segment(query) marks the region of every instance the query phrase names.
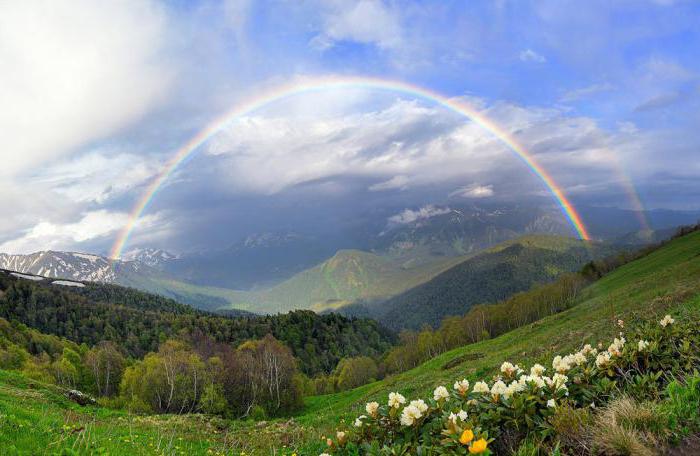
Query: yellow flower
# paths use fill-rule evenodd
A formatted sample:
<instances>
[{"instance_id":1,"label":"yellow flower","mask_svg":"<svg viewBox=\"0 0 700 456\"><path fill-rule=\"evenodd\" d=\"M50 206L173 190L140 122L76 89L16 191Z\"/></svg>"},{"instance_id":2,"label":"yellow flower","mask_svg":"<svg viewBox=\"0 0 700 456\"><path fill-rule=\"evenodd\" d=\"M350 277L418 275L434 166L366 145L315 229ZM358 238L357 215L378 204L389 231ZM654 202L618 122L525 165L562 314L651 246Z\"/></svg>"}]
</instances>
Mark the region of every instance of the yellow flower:
<instances>
[{"instance_id":1,"label":"yellow flower","mask_svg":"<svg viewBox=\"0 0 700 456\"><path fill-rule=\"evenodd\" d=\"M473 442L469 448L469 452L472 454L479 454L484 452L487 448L487 441L483 438Z\"/></svg>"},{"instance_id":2,"label":"yellow flower","mask_svg":"<svg viewBox=\"0 0 700 456\"><path fill-rule=\"evenodd\" d=\"M464 430L459 439L459 442L464 445L466 445L474 439L474 435L472 431L473 430L467 429L465 430Z\"/></svg>"}]
</instances>

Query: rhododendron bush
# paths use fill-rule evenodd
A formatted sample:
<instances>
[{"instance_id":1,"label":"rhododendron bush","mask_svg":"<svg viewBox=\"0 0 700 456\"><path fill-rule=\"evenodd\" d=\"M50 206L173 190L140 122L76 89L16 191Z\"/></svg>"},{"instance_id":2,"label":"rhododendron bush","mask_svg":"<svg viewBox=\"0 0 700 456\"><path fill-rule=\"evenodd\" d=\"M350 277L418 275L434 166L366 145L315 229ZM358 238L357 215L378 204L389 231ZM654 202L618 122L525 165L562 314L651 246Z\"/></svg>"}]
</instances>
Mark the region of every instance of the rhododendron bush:
<instances>
[{"instance_id":1,"label":"rhododendron bush","mask_svg":"<svg viewBox=\"0 0 700 456\"><path fill-rule=\"evenodd\" d=\"M350 428L339 430L336 436L327 440L327 454L340 455L370 454L385 455L419 454L454 455L505 453L516 448L525 437L553 446L557 438L550 419L562 405L568 409L600 406L614 397L627 394L640 398L656 398L674 375L692 371L700 366L698 347L700 331L694 323L677 324L671 316L666 316L660 322L646 323L630 334L619 333L610 344L584 345L578 352L554 356L550 365L535 364L527 369L508 361L503 362L495 378L470 383L467 379L456 380L449 390L445 385L436 386L430 398L407 398L398 392L391 392L384 403L370 402ZM618 321L619 330L625 325Z\"/></svg>"}]
</instances>

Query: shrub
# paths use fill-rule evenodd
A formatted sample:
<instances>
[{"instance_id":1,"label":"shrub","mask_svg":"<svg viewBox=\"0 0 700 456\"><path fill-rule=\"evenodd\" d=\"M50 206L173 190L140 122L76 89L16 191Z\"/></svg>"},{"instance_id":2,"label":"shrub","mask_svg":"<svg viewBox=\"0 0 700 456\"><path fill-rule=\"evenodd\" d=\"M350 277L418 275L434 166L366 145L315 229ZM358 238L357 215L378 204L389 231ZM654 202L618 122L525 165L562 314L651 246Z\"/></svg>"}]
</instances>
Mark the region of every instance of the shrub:
<instances>
[{"instance_id":1,"label":"shrub","mask_svg":"<svg viewBox=\"0 0 700 456\"><path fill-rule=\"evenodd\" d=\"M489 383L481 381L472 385L465 379L455 382L451 391L441 385L435 389L432 398L408 400L399 393L391 393L384 406L372 401L366 405L366 413L355 420L353 429L339 431L335 439L328 439L328 452L341 455L368 454L424 454L453 455L507 453L518 447L526 455L531 442L560 453L557 440L568 447L586 451L590 449L612 455L652 455L668 435L668 418L660 407L628 397L632 391L636 397L655 399L674 374L678 375L700 366L697 349L700 338L700 330L693 322L678 325L672 317L667 316L659 322L644 325L631 335L629 344L622 332L605 350L585 345L579 352L554 357L550 368L536 364L527 371L509 362L502 363L499 376ZM589 408L606 404L612 399L611 403L598 411L592 420ZM696 395L673 385L677 400L685 394ZM680 410L678 414L692 415L691 410Z\"/></svg>"}]
</instances>

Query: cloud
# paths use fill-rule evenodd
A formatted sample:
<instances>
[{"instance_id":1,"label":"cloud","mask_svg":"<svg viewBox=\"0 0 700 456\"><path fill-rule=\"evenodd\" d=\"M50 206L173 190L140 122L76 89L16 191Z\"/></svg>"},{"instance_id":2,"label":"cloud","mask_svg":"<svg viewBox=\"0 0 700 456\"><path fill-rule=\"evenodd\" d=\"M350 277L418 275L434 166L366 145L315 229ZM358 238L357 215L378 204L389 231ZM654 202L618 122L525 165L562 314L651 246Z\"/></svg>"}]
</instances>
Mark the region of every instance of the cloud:
<instances>
[{"instance_id":1,"label":"cloud","mask_svg":"<svg viewBox=\"0 0 700 456\"><path fill-rule=\"evenodd\" d=\"M368 188L370 191L374 191L393 190L398 189L402 190L407 188L410 180L407 176L397 175L388 180L378 183L372 185Z\"/></svg>"},{"instance_id":2,"label":"cloud","mask_svg":"<svg viewBox=\"0 0 700 456\"><path fill-rule=\"evenodd\" d=\"M453 211L448 207L441 208L433 205L426 205L416 210L406 209L399 213L388 218L387 220L390 225L404 225L431 218L436 216L448 214Z\"/></svg>"},{"instance_id":3,"label":"cloud","mask_svg":"<svg viewBox=\"0 0 700 456\"><path fill-rule=\"evenodd\" d=\"M539 54L531 49L528 49L521 51L519 55L519 59L524 62L545 63L546 59L544 56Z\"/></svg>"},{"instance_id":4,"label":"cloud","mask_svg":"<svg viewBox=\"0 0 700 456\"><path fill-rule=\"evenodd\" d=\"M81 219L74 223L60 224L44 221L38 223L19 237L0 244L0 252L9 253L29 253L35 251L39 245L42 250L53 249L57 247L63 248L68 245L74 245L112 234L124 226L128 219L128 213L114 213L102 210L85 213Z\"/></svg>"},{"instance_id":5,"label":"cloud","mask_svg":"<svg viewBox=\"0 0 700 456\"><path fill-rule=\"evenodd\" d=\"M32 181L33 187L45 193L54 193L57 199L66 199L78 203L90 203L103 204L114 198L121 196L148 181L159 169L159 163L151 157L121 151L112 147L105 147L87 153L81 156L59 162L36 173Z\"/></svg>"},{"instance_id":6,"label":"cloud","mask_svg":"<svg viewBox=\"0 0 700 456\"><path fill-rule=\"evenodd\" d=\"M350 41L358 43L375 45L382 49L389 49L398 47L401 43L401 27L397 14L379 0L361 0L357 2L332 2L332 7L325 15L322 32L312 40L311 45L317 49L324 50L333 47L337 42Z\"/></svg>"},{"instance_id":7,"label":"cloud","mask_svg":"<svg viewBox=\"0 0 700 456\"><path fill-rule=\"evenodd\" d=\"M561 96L559 100L561 102L567 103L580 100L599 93L613 90L614 86L608 82L603 83L599 83L588 86L581 88L568 91Z\"/></svg>"},{"instance_id":8,"label":"cloud","mask_svg":"<svg viewBox=\"0 0 700 456\"><path fill-rule=\"evenodd\" d=\"M0 128L3 132L3 164L0 174L12 174L46 162L54 161L78 147L115 133L138 120L160 102L172 79L172 69L165 55L167 20L164 10L156 3L138 0L103 2L88 0L64 1L51 1L0 2L0 61L4 63L0 76Z\"/></svg>"},{"instance_id":9,"label":"cloud","mask_svg":"<svg viewBox=\"0 0 700 456\"><path fill-rule=\"evenodd\" d=\"M464 198L474 198L472 199L490 197L494 195L493 185L485 185L473 184L473 185L462 187L450 193L448 197L454 197L456 196Z\"/></svg>"},{"instance_id":10,"label":"cloud","mask_svg":"<svg viewBox=\"0 0 700 456\"><path fill-rule=\"evenodd\" d=\"M649 111L657 109L664 108L672 105L676 103L682 99L680 92L672 92L655 96L641 103L634 108L634 112L640 112Z\"/></svg>"},{"instance_id":11,"label":"cloud","mask_svg":"<svg viewBox=\"0 0 700 456\"><path fill-rule=\"evenodd\" d=\"M217 183L216 191L234 195L276 195L302 185L311 188L334 181L362 180L366 183L361 187L373 192L407 191L423 188L441 188L448 194L459 182L488 180L489 184L462 188L463 197L494 196L494 189L499 187L499 197L524 197L546 191L543 183L533 186L538 178L526 169L511 149L488 130L440 107L430 106L414 100L390 99L386 105L367 110L366 106L352 107L351 112L325 110L321 116L299 117L294 109L290 117L279 111L242 118L230 125L207 146L204 153L216 159L207 170L200 161L200 171L207 174L197 178L204 182ZM605 130L596 119L583 116L571 116L566 109L531 107L508 103L489 103L477 99L480 112L524 146L536 162L552 175L560 187L585 192L577 186L583 174L591 181L611 181L616 173L615 144L630 136L624 129ZM338 185L338 189L357 187ZM306 104L316 104L311 99Z\"/></svg>"}]
</instances>

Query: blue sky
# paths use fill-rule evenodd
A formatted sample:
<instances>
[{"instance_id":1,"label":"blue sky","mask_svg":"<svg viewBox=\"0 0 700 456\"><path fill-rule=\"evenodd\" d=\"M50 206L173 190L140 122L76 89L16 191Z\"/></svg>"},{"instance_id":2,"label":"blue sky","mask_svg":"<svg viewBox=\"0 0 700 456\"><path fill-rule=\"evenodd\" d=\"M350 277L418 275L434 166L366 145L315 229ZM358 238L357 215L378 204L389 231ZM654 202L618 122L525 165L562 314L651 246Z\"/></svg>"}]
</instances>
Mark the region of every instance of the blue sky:
<instances>
[{"instance_id":1,"label":"blue sky","mask_svg":"<svg viewBox=\"0 0 700 456\"><path fill-rule=\"evenodd\" d=\"M3 138L0 190L7 215L0 223L0 251L25 252L50 248L107 251L139 196L177 148L219 115L245 99L280 84L322 76L355 75L388 78L412 83L468 102L520 139L576 203L629 207L623 175L630 176L647 208L699 209L700 146L700 3L678 0L565 1L287 1L77 1L5 2L0 6L0 127ZM132 243L183 249L206 246L207 227L232 223L231 237L288 226L290 217L337 220L336 213L351 214L359 197L369 206L416 209L429 204L447 204L459 194L467 201L548 200L542 185L494 137L437 106L402 95L355 90L317 93L274 104L227 127L172 176L139 224Z\"/></svg>"}]
</instances>

